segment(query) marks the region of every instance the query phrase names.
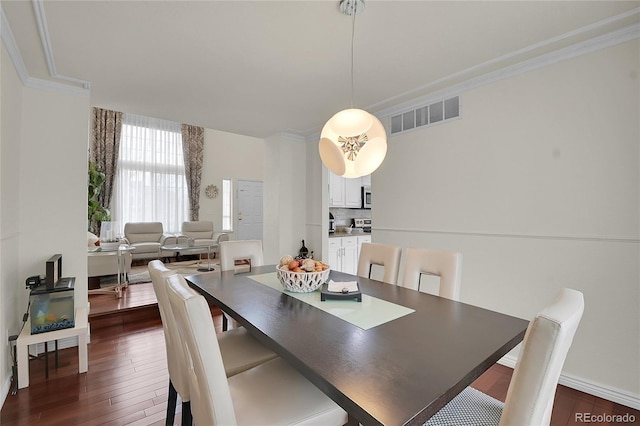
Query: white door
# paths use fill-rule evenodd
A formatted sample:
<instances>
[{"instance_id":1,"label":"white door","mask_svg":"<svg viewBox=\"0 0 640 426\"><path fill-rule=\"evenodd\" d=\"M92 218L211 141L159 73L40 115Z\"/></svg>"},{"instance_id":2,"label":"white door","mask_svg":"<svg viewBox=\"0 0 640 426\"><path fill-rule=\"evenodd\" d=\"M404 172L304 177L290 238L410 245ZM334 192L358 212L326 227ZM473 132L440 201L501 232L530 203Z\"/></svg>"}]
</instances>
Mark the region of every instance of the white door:
<instances>
[{"instance_id":1,"label":"white door","mask_svg":"<svg viewBox=\"0 0 640 426\"><path fill-rule=\"evenodd\" d=\"M263 240L263 183L258 181L249 181L239 180L237 184L237 203L236 238L239 240Z\"/></svg>"}]
</instances>

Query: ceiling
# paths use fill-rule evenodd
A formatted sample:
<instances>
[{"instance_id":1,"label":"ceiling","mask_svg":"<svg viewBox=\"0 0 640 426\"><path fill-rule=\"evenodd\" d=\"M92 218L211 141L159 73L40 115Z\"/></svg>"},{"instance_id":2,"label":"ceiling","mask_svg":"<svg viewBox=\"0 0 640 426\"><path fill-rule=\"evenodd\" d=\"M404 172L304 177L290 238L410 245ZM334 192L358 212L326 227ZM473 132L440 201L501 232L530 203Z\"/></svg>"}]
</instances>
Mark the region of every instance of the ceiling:
<instances>
[{"instance_id":1,"label":"ceiling","mask_svg":"<svg viewBox=\"0 0 640 426\"><path fill-rule=\"evenodd\" d=\"M90 105L193 124L260 138L283 132L301 135L314 134L336 112L351 105L351 18L340 13L338 1L30 1L2 1L2 7L29 76L82 88L82 80L90 83ZM357 15L355 25L353 106L375 113L469 79L639 22L640 1L387 1L368 0L364 12Z\"/></svg>"}]
</instances>

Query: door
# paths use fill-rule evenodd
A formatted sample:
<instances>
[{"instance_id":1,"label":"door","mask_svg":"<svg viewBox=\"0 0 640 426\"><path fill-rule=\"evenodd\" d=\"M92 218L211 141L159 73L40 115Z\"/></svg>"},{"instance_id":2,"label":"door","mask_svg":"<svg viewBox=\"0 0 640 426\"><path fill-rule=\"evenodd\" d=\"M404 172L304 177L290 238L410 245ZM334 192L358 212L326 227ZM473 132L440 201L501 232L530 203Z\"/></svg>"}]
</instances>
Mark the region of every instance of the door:
<instances>
[{"instance_id":1,"label":"door","mask_svg":"<svg viewBox=\"0 0 640 426\"><path fill-rule=\"evenodd\" d=\"M263 182L255 181L238 180L237 187L237 202L236 239L241 240L263 240Z\"/></svg>"}]
</instances>

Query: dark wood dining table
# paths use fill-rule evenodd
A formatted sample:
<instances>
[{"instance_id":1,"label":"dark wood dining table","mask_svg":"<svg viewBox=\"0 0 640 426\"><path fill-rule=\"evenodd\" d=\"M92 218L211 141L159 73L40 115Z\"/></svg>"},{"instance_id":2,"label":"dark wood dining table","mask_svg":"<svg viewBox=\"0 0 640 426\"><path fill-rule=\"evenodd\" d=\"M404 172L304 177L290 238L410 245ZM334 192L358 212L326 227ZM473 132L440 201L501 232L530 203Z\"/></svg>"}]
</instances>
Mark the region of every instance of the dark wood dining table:
<instances>
[{"instance_id":1,"label":"dark wood dining table","mask_svg":"<svg viewBox=\"0 0 640 426\"><path fill-rule=\"evenodd\" d=\"M249 275L275 272L275 266L253 267L250 273L236 274L231 271L206 273L187 277L188 283L211 303L217 305L298 370L349 414L350 423L358 422L364 425L385 425L422 424L521 341L528 325L528 321L475 306L361 277L331 271L330 278L336 281L357 280L361 293L415 310L409 314L366 330L278 290L251 279Z\"/></svg>"}]
</instances>

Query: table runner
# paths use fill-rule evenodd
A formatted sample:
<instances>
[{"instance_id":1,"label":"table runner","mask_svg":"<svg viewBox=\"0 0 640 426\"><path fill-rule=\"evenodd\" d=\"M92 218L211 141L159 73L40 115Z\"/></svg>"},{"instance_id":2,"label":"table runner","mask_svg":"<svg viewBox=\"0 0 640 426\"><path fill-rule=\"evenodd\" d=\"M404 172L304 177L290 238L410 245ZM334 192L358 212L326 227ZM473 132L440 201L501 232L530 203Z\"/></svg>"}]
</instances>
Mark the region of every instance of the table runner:
<instances>
[{"instance_id":1,"label":"table runner","mask_svg":"<svg viewBox=\"0 0 640 426\"><path fill-rule=\"evenodd\" d=\"M414 312L412 309L364 294L362 296L362 302L358 302L354 300L329 300L322 302L320 291L316 291L308 293L298 293L286 291L278 279L275 272L270 273L247 276L255 281L287 294L352 324L364 330L372 328Z\"/></svg>"}]
</instances>

